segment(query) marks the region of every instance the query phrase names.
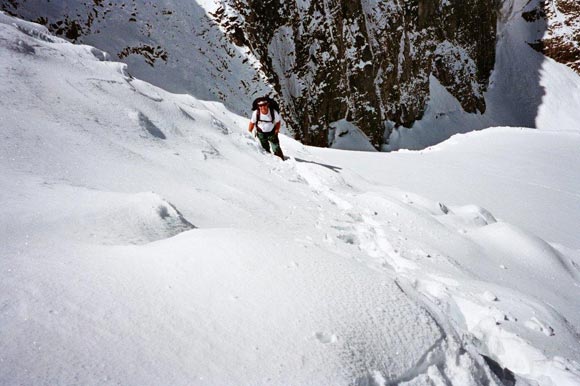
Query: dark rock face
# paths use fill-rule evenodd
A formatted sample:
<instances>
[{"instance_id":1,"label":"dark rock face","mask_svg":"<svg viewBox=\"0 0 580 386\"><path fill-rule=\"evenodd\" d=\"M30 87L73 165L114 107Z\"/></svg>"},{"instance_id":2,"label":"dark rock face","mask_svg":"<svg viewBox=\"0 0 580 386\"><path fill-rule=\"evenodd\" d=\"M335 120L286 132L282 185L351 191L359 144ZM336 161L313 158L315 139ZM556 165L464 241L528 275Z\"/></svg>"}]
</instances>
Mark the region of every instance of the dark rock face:
<instances>
[{"instance_id":1,"label":"dark rock face","mask_svg":"<svg viewBox=\"0 0 580 386\"><path fill-rule=\"evenodd\" d=\"M549 57L559 62L567 65L580 74L580 3L576 0L560 0L556 2L552 1L541 1L530 9L522 14L525 20L531 23L538 22L545 26L546 32L543 38L533 42L529 42L530 46Z\"/></svg>"},{"instance_id":2,"label":"dark rock face","mask_svg":"<svg viewBox=\"0 0 580 386\"><path fill-rule=\"evenodd\" d=\"M456 97L467 112L485 112L484 93L495 62L496 22L499 5L497 0L338 0L290 2L286 1L224 0L221 8L212 15L235 44L248 47L260 61L264 72L281 97L282 113L300 141L310 145L327 146L333 141L328 135L332 122L346 118L364 131L377 149L384 143L394 125L410 126L424 114L429 94L429 77L434 76Z\"/></svg>"}]
</instances>

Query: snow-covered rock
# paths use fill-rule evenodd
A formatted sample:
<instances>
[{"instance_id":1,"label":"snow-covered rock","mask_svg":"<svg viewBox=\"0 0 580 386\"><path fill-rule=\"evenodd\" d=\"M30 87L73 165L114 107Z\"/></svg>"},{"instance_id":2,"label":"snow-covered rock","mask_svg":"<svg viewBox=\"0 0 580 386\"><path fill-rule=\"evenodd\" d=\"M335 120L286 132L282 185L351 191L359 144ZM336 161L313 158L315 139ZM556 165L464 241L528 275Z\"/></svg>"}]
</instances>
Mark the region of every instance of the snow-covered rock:
<instances>
[{"instance_id":1,"label":"snow-covered rock","mask_svg":"<svg viewBox=\"0 0 580 386\"><path fill-rule=\"evenodd\" d=\"M527 5L526 10L521 16L529 23L534 23L542 33L534 40L528 42L532 47L559 62L567 65L580 74L580 5L577 1L571 0L561 0L557 1L551 0L533 0Z\"/></svg>"}]
</instances>

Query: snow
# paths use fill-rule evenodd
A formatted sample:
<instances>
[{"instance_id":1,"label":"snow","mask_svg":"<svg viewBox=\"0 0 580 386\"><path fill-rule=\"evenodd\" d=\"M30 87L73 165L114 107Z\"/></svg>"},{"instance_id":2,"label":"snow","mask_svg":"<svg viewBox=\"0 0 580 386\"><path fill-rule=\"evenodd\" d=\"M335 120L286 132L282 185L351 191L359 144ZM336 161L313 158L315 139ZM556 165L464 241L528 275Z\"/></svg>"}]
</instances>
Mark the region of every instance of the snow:
<instances>
[{"instance_id":1,"label":"snow","mask_svg":"<svg viewBox=\"0 0 580 386\"><path fill-rule=\"evenodd\" d=\"M547 240L580 249L580 234L578 230L580 181L577 168L562 165L578 165L580 161L580 133L539 130L507 128L492 128L467 134L457 135L442 144L419 151L401 151L384 155L361 154L355 159L342 159L341 153L327 152L331 162L343 167L353 168L370 180L378 182L385 181L397 187L439 200L464 205L475 202L495 213L501 213L504 220L515 223Z\"/></svg>"},{"instance_id":2,"label":"snow","mask_svg":"<svg viewBox=\"0 0 580 386\"><path fill-rule=\"evenodd\" d=\"M377 150L371 145L367 136L356 126L344 119L336 122L332 122L330 125L329 136L329 143L331 148L344 150L365 151L375 152Z\"/></svg>"},{"instance_id":3,"label":"snow","mask_svg":"<svg viewBox=\"0 0 580 386\"><path fill-rule=\"evenodd\" d=\"M372 153L309 148L282 135L282 147L289 159L284 162L264 152L247 130L248 118L232 114L222 104L170 93L128 75L126 65L104 61L103 53L89 46L76 46L49 36L43 28L1 14L0 19L0 203L0 384L302 384L501 385L482 354L511 371L518 384L580 385L579 305L580 241L578 231L580 188L576 169L580 136L577 131L543 131L518 128L497 128L459 136L421 152Z\"/></svg>"}]
</instances>

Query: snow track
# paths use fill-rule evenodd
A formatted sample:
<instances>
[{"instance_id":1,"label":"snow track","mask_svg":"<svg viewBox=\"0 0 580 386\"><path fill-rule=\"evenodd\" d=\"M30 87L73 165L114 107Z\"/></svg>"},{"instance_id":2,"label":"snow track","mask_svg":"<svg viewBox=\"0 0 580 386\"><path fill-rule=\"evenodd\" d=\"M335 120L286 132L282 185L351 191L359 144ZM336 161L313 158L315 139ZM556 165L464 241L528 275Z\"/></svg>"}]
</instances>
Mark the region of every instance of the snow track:
<instances>
[{"instance_id":1,"label":"snow track","mask_svg":"<svg viewBox=\"0 0 580 386\"><path fill-rule=\"evenodd\" d=\"M454 347L455 351L443 350L445 359L432 364L444 374L449 363L456 363L462 355L467 355L474 364L482 362L480 354L494 359L524 383L523 377L541 383L575 385L579 378L579 362L547 357L514 331L514 323L554 338L555 333L552 325L558 325L559 342L578 341L577 321L571 324L555 310L566 309L576 301L567 295L577 292L578 271L569 258L565 258L547 243L509 224L500 223L486 210L475 206L451 207L426 200L418 196L383 188L381 193L369 191L362 193L356 192L339 176L313 162L297 164L299 172L312 187L340 209L340 217L329 222L324 212L319 215L318 228L334 229L323 238L337 253L350 256L376 270L381 270L402 285L413 300L437 317L443 335L441 339L446 347ZM453 245L463 244L462 252L472 249L469 255L481 256L470 264L460 263L465 259L435 240L454 240ZM542 282L555 284L547 293L545 286L524 294L513 288L534 288L533 281L544 275ZM572 345L569 354L571 358L578 358L578 346ZM513 314L541 316L544 323L533 316L526 316L527 320L519 320ZM493 282L497 283L495 294L480 288L490 286ZM508 284L501 273L512 269ZM541 299L551 304L560 303L556 308L543 305ZM503 265L502 260L512 262L509 268Z\"/></svg>"},{"instance_id":2,"label":"snow track","mask_svg":"<svg viewBox=\"0 0 580 386\"><path fill-rule=\"evenodd\" d=\"M323 237L324 243L330 245L334 252L356 260L379 272L393 283L415 303L419 304L433 318L433 304L424 301L423 295L412 288L408 282L414 275L398 275L408 270L417 270L419 266L401 255L390 243L380 222L372 218L378 216L378 211L371 212L364 194L359 198L359 194L349 192L350 188L344 181L326 168L321 168L316 162L295 164L298 172L313 188L317 193L327 197L328 201L340 209L341 218L331 219L330 223L320 206L317 227L322 230L331 229L335 232L325 232ZM422 385L440 382L454 384L495 384L495 376L491 374L481 358L473 348L469 354L458 338L459 334L449 325L438 321L439 317L432 319L437 325L440 336L434 344L428 348L414 365L398 376L377 372L372 377L358 379L357 384ZM468 369L457 367L458 363L469 364ZM375 196L375 200L384 201L388 205L391 201ZM406 291L401 285L401 281L405 282ZM401 231L395 228L397 233Z\"/></svg>"}]
</instances>

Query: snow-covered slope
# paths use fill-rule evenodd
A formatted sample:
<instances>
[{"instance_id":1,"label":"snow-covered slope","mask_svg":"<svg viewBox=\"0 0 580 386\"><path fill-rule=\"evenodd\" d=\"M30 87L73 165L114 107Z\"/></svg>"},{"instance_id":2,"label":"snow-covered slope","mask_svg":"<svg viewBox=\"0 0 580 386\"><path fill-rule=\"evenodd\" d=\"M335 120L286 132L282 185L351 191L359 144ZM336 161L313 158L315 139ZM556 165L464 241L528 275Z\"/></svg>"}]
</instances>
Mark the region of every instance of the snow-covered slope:
<instances>
[{"instance_id":1,"label":"snow-covered slope","mask_svg":"<svg viewBox=\"0 0 580 386\"><path fill-rule=\"evenodd\" d=\"M47 1L41 0L14 1L0 3L0 8L17 15L25 20L42 21L60 36L97 47L105 51L114 60L121 60L130 66L132 74L173 92L190 94L200 99L224 102L230 110L240 113L246 109L256 95L262 95L269 90L255 67L256 60L245 50L241 50L229 41L208 14L216 9L219 4L213 0L197 0L193 1L171 0L156 2L145 0L117 1L113 2L74 0Z\"/></svg>"},{"instance_id":2,"label":"snow-covered slope","mask_svg":"<svg viewBox=\"0 0 580 386\"><path fill-rule=\"evenodd\" d=\"M575 165L580 165L580 134L576 132L565 132L503 127L455 136L442 144L419 151L398 151L385 156L377 154L361 154L356 157L344 157L341 151L325 152L325 157L334 164L355 170L369 180L377 183L386 182L406 190L412 191L434 199L463 204L475 202L496 213L501 214L502 219L517 224L548 241L578 249L580 245L579 221L580 217L580 207L578 203L580 188L580 176Z\"/></svg>"},{"instance_id":3,"label":"snow-covered slope","mask_svg":"<svg viewBox=\"0 0 580 386\"><path fill-rule=\"evenodd\" d=\"M102 61L104 53L89 46L74 46L48 34L44 28L0 14L0 203L0 384L309 384L496 385L516 379L519 384L580 385L579 243L574 231L580 197L577 182L565 183L572 169L546 167L547 163L576 162L578 133L550 132L559 152L532 153L540 169L558 174L537 174L530 184L493 185L512 169L533 171L528 150L537 146L536 132L494 129L485 136L468 135L460 139L473 153L460 153L451 141L429 151L435 162L449 162L443 181L431 170L416 167L428 153L372 154L308 148L283 136L282 145L290 159L284 162L263 152L257 142L246 132L247 120L229 112L220 104L169 93L128 75L124 64ZM408 155L413 158L400 169L434 183L407 187L388 173L393 162ZM550 233L528 227L527 218L536 224L568 209L570 217ZM504 211L512 205L532 200L542 186L548 192L534 214ZM527 145L515 147L510 158L494 157L493 145L507 138ZM491 212L479 206L481 186L505 200ZM465 184L463 163L471 163L479 184ZM399 189L418 191L422 196Z\"/></svg>"}]
</instances>

